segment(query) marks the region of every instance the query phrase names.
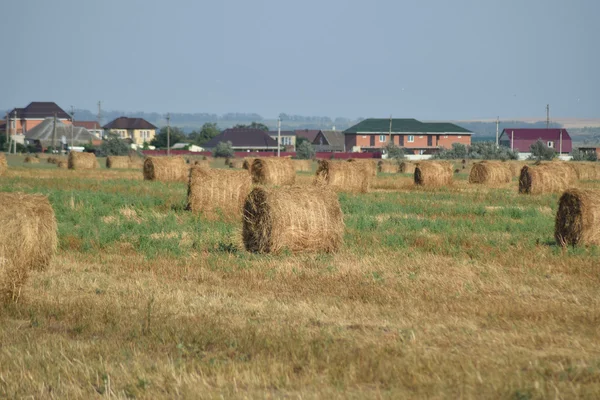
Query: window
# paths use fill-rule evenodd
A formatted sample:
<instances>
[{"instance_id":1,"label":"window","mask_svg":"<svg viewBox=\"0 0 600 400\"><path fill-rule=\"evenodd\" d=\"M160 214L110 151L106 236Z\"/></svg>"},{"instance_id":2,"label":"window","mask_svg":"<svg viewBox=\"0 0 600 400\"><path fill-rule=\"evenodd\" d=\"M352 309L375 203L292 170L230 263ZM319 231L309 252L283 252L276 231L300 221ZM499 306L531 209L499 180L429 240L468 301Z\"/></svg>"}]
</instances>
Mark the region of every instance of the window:
<instances>
[{"instance_id":1,"label":"window","mask_svg":"<svg viewBox=\"0 0 600 400\"><path fill-rule=\"evenodd\" d=\"M379 137L379 141L383 143L384 142L386 142L386 136L384 135L380 135Z\"/></svg>"},{"instance_id":2,"label":"window","mask_svg":"<svg viewBox=\"0 0 600 400\"><path fill-rule=\"evenodd\" d=\"M462 136L457 136L458 139L462 138Z\"/></svg>"},{"instance_id":3,"label":"window","mask_svg":"<svg viewBox=\"0 0 600 400\"><path fill-rule=\"evenodd\" d=\"M418 137L422 139L423 137L424 136L420 136Z\"/></svg>"},{"instance_id":4,"label":"window","mask_svg":"<svg viewBox=\"0 0 600 400\"><path fill-rule=\"evenodd\" d=\"M413 135L409 135L407 138L407 142L411 143L414 142L414 137Z\"/></svg>"},{"instance_id":5,"label":"window","mask_svg":"<svg viewBox=\"0 0 600 400\"><path fill-rule=\"evenodd\" d=\"M554 142L552 141L548 141L548 142L547 144L549 148L553 148L554 146Z\"/></svg>"},{"instance_id":6,"label":"window","mask_svg":"<svg viewBox=\"0 0 600 400\"><path fill-rule=\"evenodd\" d=\"M445 134L444 139L447 139L448 137L448 135L446 135Z\"/></svg>"},{"instance_id":7,"label":"window","mask_svg":"<svg viewBox=\"0 0 600 400\"><path fill-rule=\"evenodd\" d=\"M362 136L363 140L364 139L368 137L365 135Z\"/></svg>"}]
</instances>

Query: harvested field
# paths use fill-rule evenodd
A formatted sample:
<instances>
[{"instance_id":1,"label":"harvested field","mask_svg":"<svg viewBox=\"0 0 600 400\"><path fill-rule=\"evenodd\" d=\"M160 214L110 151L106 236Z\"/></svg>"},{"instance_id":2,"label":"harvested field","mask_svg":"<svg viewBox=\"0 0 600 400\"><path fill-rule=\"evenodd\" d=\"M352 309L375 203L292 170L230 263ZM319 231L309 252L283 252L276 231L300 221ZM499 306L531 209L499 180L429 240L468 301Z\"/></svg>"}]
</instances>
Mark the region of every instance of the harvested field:
<instances>
[{"instance_id":1,"label":"harvested field","mask_svg":"<svg viewBox=\"0 0 600 400\"><path fill-rule=\"evenodd\" d=\"M145 180L169 182L188 182L189 176L189 166L182 157L147 157L144 162L143 175Z\"/></svg>"},{"instance_id":2,"label":"harvested field","mask_svg":"<svg viewBox=\"0 0 600 400\"><path fill-rule=\"evenodd\" d=\"M486 185L502 184L511 182L513 175L511 168L506 163L497 161L482 161L473 164L469 176L469 183L476 184L488 184Z\"/></svg>"},{"instance_id":3,"label":"harvested field","mask_svg":"<svg viewBox=\"0 0 600 400\"><path fill-rule=\"evenodd\" d=\"M369 165L357 162L351 162L320 160L316 171L314 183L318 186L331 188L331 190L343 192L354 192L367 193L373 178Z\"/></svg>"},{"instance_id":4,"label":"harvested field","mask_svg":"<svg viewBox=\"0 0 600 400\"><path fill-rule=\"evenodd\" d=\"M7 162L4 153L0 152L0 176L1 176L5 173L8 168Z\"/></svg>"},{"instance_id":5,"label":"harvested field","mask_svg":"<svg viewBox=\"0 0 600 400\"><path fill-rule=\"evenodd\" d=\"M453 168L451 163L445 162L437 162L429 161L427 162L418 163L415 168L414 179L415 184L423 186L436 187L452 185L453 179Z\"/></svg>"},{"instance_id":6,"label":"harvested field","mask_svg":"<svg viewBox=\"0 0 600 400\"><path fill-rule=\"evenodd\" d=\"M270 157L268 158L260 158L254 159L250 172L252 176L253 183L264 185L273 185L277 186L286 185L293 185L295 181L296 175L294 165L291 159L287 158L282 158Z\"/></svg>"},{"instance_id":7,"label":"harvested field","mask_svg":"<svg viewBox=\"0 0 600 400\"><path fill-rule=\"evenodd\" d=\"M24 159L24 163L40 163L40 160L37 158L33 156L26 156Z\"/></svg>"},{"instance_id":8,"label":"harvested field","mask_svg":"<svg viewBox=\"0 0 600 400\"><path fill-rule=\"evenodd\" d=\"M234 159L230 159L229 164L228 164L230 168L241 169L243 168L244 160L245 159L241 159L233 158Z\"/></svg>"},{"instance_id":9,"label":"harvested field","mask_svg":"<svg viewBox=\"0 0 600 400\"><path fill-rule=\"evenodd\" d=\"M296 160L292 160L292 161L294 165L295 171L300 172L311 172L312 170L312 164L313 164L312 160L300 160L294 159Z\"/></svg>"},{"instance_id":10,"label":"harvested field","mask_svg":"<svg viewBox=\"0 0 600 400\"><path fill-rule=\"evenodd\" d=\"M68 161L60 160L62 161L58 161L56 165L57 165L58 168L64 169L68 169Z\"/></svg>"},{"instance_id":11,"label":"harvested field","mask_svg":"<svg viewBox=\"0 0 600 400\"><path fill-rule=\"evenodd\" d=\"M577 180L577 176L574 169L568 164L563 162L551 162L546 164L542 164L537 166L524 166L521 171L519 179L519 192L526 194L557 193L562 192L576 184Z\"/></svg>"}]
</instances>

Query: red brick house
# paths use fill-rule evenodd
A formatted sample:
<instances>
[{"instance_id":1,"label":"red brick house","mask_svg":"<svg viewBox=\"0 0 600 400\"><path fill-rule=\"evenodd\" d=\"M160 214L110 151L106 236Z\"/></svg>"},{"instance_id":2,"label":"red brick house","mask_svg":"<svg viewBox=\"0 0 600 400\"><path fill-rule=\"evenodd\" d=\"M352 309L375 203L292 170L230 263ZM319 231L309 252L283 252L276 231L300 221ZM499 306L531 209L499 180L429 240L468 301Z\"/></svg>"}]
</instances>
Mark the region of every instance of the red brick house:
<instances>
[{"instance_id":1,"label":"red brick house","mask_svg":"<svg viewBox=\"0 0 600 400\"><path fill-rule=\"evenodd\" d=\"M566 129L557 128L547 129L508 128L503 130L499 138L500 145L507 147L513 150L518 150L519 152L530 153L530 146L541 139L549 148L553 148L558 154L569 154L572 150L572 141L570 136Z\"/></svg>"},{"instance_id":2,"label":"red brick house","mask_svg":"<svg viewBox=\"0 0 600 400\"><path fill-rule=\"evenodd\" d=\"M8 120L5 129L7 129L10 135L17 134L26 134L27 131L42 123L47 118L52 118L55 116L61 122L67 124L72 124L72 117L67 113L54 102L32 102L24 108L15 108L8 112L7 115Z\"/></svg>"},{"instance_id":3,"label":"red brick house","mask_svg":"<svg viewBox=\"0 0 600 400\"><path fill-rule=\"evenodd\" d=\"M453 143L461 143L470 146L472 132L455 124L442 122L430 123L424 123L414 119L367 119L344 131L346 151L378 151L392 142L397 146L402 148L409 154L435 154L442 148L451 148Z\"/></svg>"}]
</instances>

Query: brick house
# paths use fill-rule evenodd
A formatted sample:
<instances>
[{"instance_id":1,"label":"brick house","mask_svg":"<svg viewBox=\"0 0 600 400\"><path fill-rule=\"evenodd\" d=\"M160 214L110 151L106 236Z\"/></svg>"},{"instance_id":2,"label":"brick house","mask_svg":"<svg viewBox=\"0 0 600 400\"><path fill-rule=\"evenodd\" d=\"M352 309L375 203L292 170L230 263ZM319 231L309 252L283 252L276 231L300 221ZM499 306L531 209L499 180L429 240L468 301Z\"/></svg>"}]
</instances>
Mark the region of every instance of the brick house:
<instances>
[{"instance_id":1,"label":"brick house","mask_svg":"<svg viewBox=\"0 0 600 400\"><path fill-rule=\"evenodd\" d=\"M380 150L392 141L395 145L402 148L409 154L435 154L442 148L451 148L453 143L461 143L470 146L472 132L455 124L443 122L429 123L424 123L415 119L373 119L364 120L344 131L346 151L364 151L368 152Z\"/></svg>"},{"instance_id":2,"label":"brick house","mask_svg":"<svg viewBox=\"0 0 600 400\"><path fill-rule=\"evenodd\" d=\"M507 147L513 150L517 150L522 153L530 153L530 146L541 139L549 148L553 148L558 154L569 154L572 150L572 141L567 129L555 128L549 129L505 128L499 138L500 145Z\"/></svg>"},{"instance_id":3,"label":"brick house","mask_svg":"<svg viewBox=\"0 0 600 400\"><path fill-rule=\"evenodd\" d=\"M72 117L61 108L55 102L32 102L24 108L14 108L6 114L7 123L5 125L6 132L11 135L19 134L26 135L29 130L40 124L47 118L53 118L56 116L57 120L64 124L72 124Z\"/></svg>"},{"instance_id":4,"label":"brick house","mask_svg":"<svg viewBox=\"0 0 600 400\"><path fill-rule=\"evenodd\" d=\"M283 129L280 133L281 140L281 144L286 151L295 151L296 147L296 135L294 131L283 131ZM268 131L267 134L273 139L277 142L278 135L278 131Z\"/></svg>"},{"instance_id":5,"label":"brick house","mask_svg":"<svg viewBox=\"0 0 600 400\"><path fill-rule=\"evenodd\" d=\"M248 152L255 151L276 151L278 146L277 141L271 138L268 133L260 129L238 128L231 128L225 130L220 134L216 136L209 141L203 144L204 148L211 151L216 147L219 142L231 142L234 151L244 151Z\"/></svg>"},{"instance_id":6,"label":"brick house","mask_svg":"<svg viewBox=\"0 0 600 400\"><path fill-rule=\"evenodd\" d=\"M142 146L145 142L149 143L155 136L157 127L142 118L137 118L119 117L102 127L109 132L116 134L123 139L129 139L134 144Z\"/></svg>"}]
</instances>

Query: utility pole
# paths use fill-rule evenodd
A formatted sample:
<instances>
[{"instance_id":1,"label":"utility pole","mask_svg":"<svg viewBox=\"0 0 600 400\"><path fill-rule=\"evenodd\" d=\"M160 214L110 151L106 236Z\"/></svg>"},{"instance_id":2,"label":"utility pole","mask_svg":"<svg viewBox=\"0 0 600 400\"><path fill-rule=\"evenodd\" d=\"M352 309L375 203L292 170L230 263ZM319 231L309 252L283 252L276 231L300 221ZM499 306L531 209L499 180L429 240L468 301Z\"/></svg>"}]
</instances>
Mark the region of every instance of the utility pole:
<instances>
[{"instance_id":1,"label":"utility pole","mask_svg":"<svg viewBox=\"0 0 600 400\"><path fill-rule=\"evenodd\" d=\"M497 117L496 126L496 147L499 147L499 116Z\"/></svg>"},{"instance_id":2,"label":"utility pole","mask_svg":"<svg viewBox=\"0 0 600 400\"><path fill-rule=\"evenodd\" d=\"M70 149L72 152L74 145L74 120L75 122L74 115L74 109L72 105L71 106L71 115L72 119L71 128L71 149Z\"/></svg>"},{"instance_id":3,"label":"utility pole","mask_svg":"<svg viewBox=\"0 0 600 400\"><path fill-rule=\"evenodd\" d=\"M7 145L10 141L9 139L10 137L10 133L9 135L10 130L10 126L11 122L9 118L9 114L7 111L6 116L6 127L5 131L6 137L6 141ZM9 153L10 151L10 146L9 148Z\"/></svg>"},{"instance_id":4,"label":"utility pole","mask_svg":"<svg viewBox=\"0 0 600 400\"><path fill-rule=\"evenodd\" d=\"M170 113L168 113L166 118L167 122L167 156L170 156Z\"/></svg>"},{"instance_id":5,"label":"utility pole","mask_svg":"<svg viewBox=\"0 0 600 400\"><path fill-rule=\"evenodd\" d=\"M389 130L389 143L392 143L392 116L390 113Z\"/></svg>"},{"instance_id":6,"label":"utility pole","mask_svg":"<svg viewBox=\"0 0 600 400\"><path fill-rule=\"evenodd\" d=\"M53 124L52 143L52 150L53 154L56 148L56 127L57 117L55 112L54 114Z\"/></svg>"},{"instance_id":7,"label":"utility pole","mask_svg":"<svg viewBox=\"0 0 600 400\"><path fill-rule=\"evenodd\" d=\"M102 116L101 111L101 101L98 101L98 109L97 120L99 129L101 129L102 126L101 121ZM101 134L101 139L103 139L103 130Z\"/></svg>"},{"instance_id":8,"label":"utility pole","mask_svg":"<svg viewBox=\"0 0 600 400\"><path fill-rule=\"evenodd\" d=\"M549 105L548 103L546 107L547 117L546 121L547 127L545 128L549 129L550 122L549 111L550 107L549 109Z\"/></svg>"},{"instance_id":9,"label":"utility pole","mask_svg":"<svg viewBox=\"0 0 600 400\"><path fill-rule=\"evenodd\" d=\"M277 153L277 157L280 157L281 143L281 119L279 116L278 121L278 137L277 144L278 142Z\"/></svg>"}]
</instances>

